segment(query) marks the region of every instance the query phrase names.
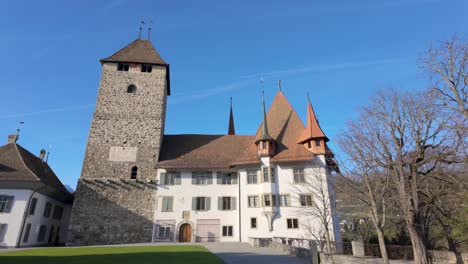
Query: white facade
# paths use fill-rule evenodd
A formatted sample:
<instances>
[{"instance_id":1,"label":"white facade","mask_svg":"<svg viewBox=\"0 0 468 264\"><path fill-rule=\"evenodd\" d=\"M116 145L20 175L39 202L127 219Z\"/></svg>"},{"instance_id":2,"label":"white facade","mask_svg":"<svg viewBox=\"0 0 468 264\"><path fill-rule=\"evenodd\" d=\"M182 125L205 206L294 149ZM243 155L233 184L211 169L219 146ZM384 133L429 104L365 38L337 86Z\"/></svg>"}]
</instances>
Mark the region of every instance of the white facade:
<instances>
[{"instance_id":1,"label":"white facade","mask_svg":"<svg viewBox=\"0 0 468 264\"><path fill-rule=\"evenodd\" d=\"M0 226L2 226L0 234L0 247L17 247L19 242L20 247L25 247L47 245L63 244L66 240L66 232L71 208L71 204L66 204L42 194L28 189L0 189L0 196L7 196L12 200L10 203L11 208L0 213ZM30 214L30 210L27 210L28 204L36 198L34 214ZM45 210L48 203L50 204L50 212L48 217L44 216ZM59 218L59 208L64 208ZM43 239L39 236L42 227ZM54 218L54 211L58 211ZM29 229L29 234L27 234L27 229Z\"/></svg>"},{"instance_id":2,"label":"white facade","mask_svg":"<svg viewBox=\"0 0 468 264\"><path fill-rule=\"evenodd\" d=\"M164 183L171 183L160 176L170 173L163 169L158 169L158 187L153 241L178 241L182 239L181 233L186 230L180 227L185 224L190 225L190 241L219 241L223 242L234 241L247 242L249 237L273 238L273 237L314 239L309 234L310 227L316 230L323 230L322 225L319 219L313 216L307 216L304 212L312 209L300 205L299 193L304 194L308 191L301 191L301 185L315 185L317 180L317 175L323 177L327 194L331 202L331 206L334 206L334 198L332 186L328 184L328 176L323 155L318 155L314 161L277 164L270 164L268 157L263 157L259 166L235 168L231 171L236 173L238 177L234 184L217 184L217 170L208 170L212 178L212 184L192 184L192 171L185 171L170 170L180 174L180 182L174 180L174 185ZM210 210L194 210L193 203L195 197L210 197ZM234 197L236 205L230 210L219 210L223 207L217 203L221 202L219 197ZM274 167L275 182L263 182L262 167ZM295 183L293 169L303 170L307 183ZM265 206L265 199L261 198L266 194L277 195L276 206ZM330 225L332 240L339 239L339 229L334 229L336 218L335 214ZM257 183L248 183L248 171L253 175L253 171L257 171ZM258 204L249 204L249 196L257 196ZM279 195L288 196L288 204L279 201ZM164 197L172 197L172 204L163 201ZM252 221L256 222L256 227L252 227ZM162 207L170 208L169 212ZM229 230L232 226L232 236ZM320 200L315 203L320 204Z\"/></svg>"}]
</instances>

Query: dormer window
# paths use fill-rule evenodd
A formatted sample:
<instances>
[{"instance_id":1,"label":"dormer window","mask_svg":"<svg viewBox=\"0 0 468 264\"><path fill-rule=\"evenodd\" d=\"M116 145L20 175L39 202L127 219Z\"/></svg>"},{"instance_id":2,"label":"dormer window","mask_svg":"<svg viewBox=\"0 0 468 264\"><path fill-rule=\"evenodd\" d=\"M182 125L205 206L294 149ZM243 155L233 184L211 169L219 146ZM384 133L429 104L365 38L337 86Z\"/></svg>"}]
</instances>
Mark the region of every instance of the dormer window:
<instances>
[{"instance_id":1,"label":"dormer window","mask_svg":"<svg viewBox=\"0 0 468 264\"><path fill-rule=\"evenodd\" d=\"M117 67L117 71L129 71L129 64L121 63L119 63Z\"/></svg>"},{"instance_id":2,"label":"dormer window","mask_svg":"<svg viewBox=\"0 0 468 264\"><path fill-rule=\"evenodd\" d=\"M134 93L132 94L136 93L137 89L138 88L134 85L132 84L128 86L127 89L127 93Z\"/></svg>"},{"instance_id":3,"label":"dormer window","mask_svg":"<svg viewBox=\"0 0 468 264\"><path fill-rule=\"evenodd\" d=\"M266 141L262 141L261 143L262 149L266 149L267 147L267 142Z\"/></svg>"},{"instance_id":4,"label":"dormer window","mask_svg":"<svg viewBox=\"0 0 468 264\"><path fill-rule=\"evenodd\" d=\"M321 145L321 144L320 140L315 140L315 146L317 146L317 147Z\"/></svg>"},{"instance_id":5,"label":"dormer window","mask_svg":"<svg viewBox=\"0 0 468 264\"><path fill-rule=\"evenodd\" d=\"M152 66L150 65L144 65L144 63L141 67L141 72L151 73L152 71Z\"/></svg>"},{"instance_id":6,"label":"dormer window","mask_svg":"<svg viewBox=\"0 0 468 264\"><path fill-rule=\"evenodd\" d=\"M132 166L131 173L131 179L135 179L137 178L138 170L138 169L135 165L133 168Z\"/></svg>"}]
</instances>

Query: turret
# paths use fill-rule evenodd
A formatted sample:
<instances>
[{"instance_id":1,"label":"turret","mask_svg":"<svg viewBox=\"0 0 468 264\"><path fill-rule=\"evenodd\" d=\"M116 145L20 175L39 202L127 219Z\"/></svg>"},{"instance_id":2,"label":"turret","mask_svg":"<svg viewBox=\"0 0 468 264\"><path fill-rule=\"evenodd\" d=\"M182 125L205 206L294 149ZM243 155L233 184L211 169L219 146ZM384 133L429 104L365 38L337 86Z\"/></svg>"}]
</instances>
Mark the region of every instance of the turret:
<instances>
[{"instance_id":1,"label":"turret","mask_svg":"<svg viewBox=\"0 0 468 264\"><path fill-rule=\"evenodd\" d=\"M257 149L258 157L271 157L275 154L276 142L269 134L268 132L268 128L266 114L265 105L264 92L262 92L262 108L263 114L262 133L256 138L255 143L257 145Z\"/></svg>"},{"instance_id":2,"label":"turret","mask_svg":"<svg viewBox=\"0 0 468 264\"><path fill-rule=\"evenodd\" d=\"M307 126L298 139L298 143L303 145L303 147L317 155L325 155L326 151L326 144L329 140L324 133L321 128L317 119L312 105L308 96L307 113Z\"/></svg>"}]
</instances>

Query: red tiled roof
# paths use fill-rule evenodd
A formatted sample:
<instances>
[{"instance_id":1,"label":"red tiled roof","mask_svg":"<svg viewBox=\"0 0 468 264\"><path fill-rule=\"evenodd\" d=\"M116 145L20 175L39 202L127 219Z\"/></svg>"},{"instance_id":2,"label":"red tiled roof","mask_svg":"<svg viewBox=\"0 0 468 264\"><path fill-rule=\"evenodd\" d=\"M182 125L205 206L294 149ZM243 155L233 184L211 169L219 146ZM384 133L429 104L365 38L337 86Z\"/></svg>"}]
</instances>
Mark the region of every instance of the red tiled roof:
<instances>
[{"instance_id":1,"label":"red tiled roof","mask_svg":"<svg viewBox=\"0 0 468 264\"><path fill-rule=\"evenodd\" d=\"M298 143L301 143L314 138L325 138L326 142L328 139L325 135L320 126L317 119L311 103L310 104L310 100L308 100L307 111L307 127L303 130L301 134L298 138Z\"/></svg>"},{"instance_id":2,"label":"red tiled roof","mask_svg":"<svg viewBox=\"0 0 468 264\"><path fill-rule=\"evenodd\" d=\"M296 141L300 134L305 128L302 122L297 114L282 92L280 90L276 95L267 114L268 131L271 136L277 142L276 155L271 158L271 162L283 162L294 161L313 160L315 156L299 144ZM235 165L248 164L257 160L257 147L255 144L251 144L245 154L234 162ZM262 133L262 128L263 124L261 124L257 130L256 137L257 139Z\"/></svg>"},{"instance_id":3,"label":"red tiled roof","mask_svg":"<svg viewBox=\"0 0 468 264\"><path fill-rule=\"evenodd\" d=\"M231 135L164 135L159 161L156 167L170 169L198 169L225 168L242 165L250 165L259 164L260 161L257 155L257 147L254 140L262 135L263 127L263 122L258 129L256 135L245 136ZM268 134L277 142L276 155L272 157L271 162L278 162L309 161L314 159L314 154L307 150L301 145L297 143L297 139L305 128L303 123L286 98L280 90L275 97L266 116L268 127Z\"/></svg>"},{"instance_id":4,"label":"red tiled roof","mask_svg":"<svg viewBox=\"0 0 468 264\"><path fill-rule=\"evenodd\" d=\"M174 169L225 169L229 168L232 161L247 149L248 145L254 140L254 136L228 135L164 135L159 160L157 164L157 168Z\"/></svg>"}]
</instances>

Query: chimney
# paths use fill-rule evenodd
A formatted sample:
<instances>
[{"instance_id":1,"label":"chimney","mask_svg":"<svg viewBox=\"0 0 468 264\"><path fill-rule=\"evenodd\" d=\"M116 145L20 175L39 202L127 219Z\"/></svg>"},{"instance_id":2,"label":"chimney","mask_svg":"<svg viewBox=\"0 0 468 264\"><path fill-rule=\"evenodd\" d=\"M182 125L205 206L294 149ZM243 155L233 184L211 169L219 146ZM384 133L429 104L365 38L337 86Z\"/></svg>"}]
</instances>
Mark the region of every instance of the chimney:
<instances>
[{"instance_id":1,"label":"chimney","mask_svg":"<svg viewBox=\"0 0 468 264\"><path fill-rule=\"evenodd\" d=\"M11 134L9 135L8 136L8 144L12 143L16 143L17 139L18 139L18 135L16 134Z\"/></svg>"},{"instance_id":2,"label":"chimney","mask_svg":"<svg viewBox=\"0 0 468 264\"><path fill-rule=\"evenodd\" d=\"M41 149L39 159L40 157L41 161L45 161L44 160L46 153L45 149Z\"/></svg>"}]
</instances>

